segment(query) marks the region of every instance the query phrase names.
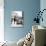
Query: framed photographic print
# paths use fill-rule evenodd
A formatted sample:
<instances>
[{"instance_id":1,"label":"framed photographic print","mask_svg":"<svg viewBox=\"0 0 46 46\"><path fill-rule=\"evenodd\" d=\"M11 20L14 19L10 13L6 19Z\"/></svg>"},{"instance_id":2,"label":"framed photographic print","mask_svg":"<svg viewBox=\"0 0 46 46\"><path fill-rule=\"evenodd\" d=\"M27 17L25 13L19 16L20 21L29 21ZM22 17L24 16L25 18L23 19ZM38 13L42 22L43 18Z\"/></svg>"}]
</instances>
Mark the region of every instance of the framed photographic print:
<instances>
[{"instance_id":1,"label":"framed photographic print","mask_svg":"<svg viewBox=\"0 0 46 46\"><path fill-rule=\"evenodd\" d=\"M12 11L11 16L11 27L23 27L24 23L24 21L23 12L21 11Z\"/></svg>"}]
</instances>

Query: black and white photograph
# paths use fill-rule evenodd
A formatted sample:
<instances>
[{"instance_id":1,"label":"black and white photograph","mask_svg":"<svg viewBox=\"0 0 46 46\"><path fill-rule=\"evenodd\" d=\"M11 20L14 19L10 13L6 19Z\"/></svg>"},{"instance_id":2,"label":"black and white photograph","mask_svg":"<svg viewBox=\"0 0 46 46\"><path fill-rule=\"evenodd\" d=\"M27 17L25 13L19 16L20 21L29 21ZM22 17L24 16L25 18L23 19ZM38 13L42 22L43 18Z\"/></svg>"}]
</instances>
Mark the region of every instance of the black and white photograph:
<instances>
[{"instance_id":1,"label":"black and white photograph","mask_svg":"<svg viewBox=\"0 0 46 46\"><path fill-rule=\"evenodd\" d=\"M12 11L11 16L11 26L14 27L23 27L24 23L24 18L22 14L22 11Z\"/></svg>"}]
</instances>

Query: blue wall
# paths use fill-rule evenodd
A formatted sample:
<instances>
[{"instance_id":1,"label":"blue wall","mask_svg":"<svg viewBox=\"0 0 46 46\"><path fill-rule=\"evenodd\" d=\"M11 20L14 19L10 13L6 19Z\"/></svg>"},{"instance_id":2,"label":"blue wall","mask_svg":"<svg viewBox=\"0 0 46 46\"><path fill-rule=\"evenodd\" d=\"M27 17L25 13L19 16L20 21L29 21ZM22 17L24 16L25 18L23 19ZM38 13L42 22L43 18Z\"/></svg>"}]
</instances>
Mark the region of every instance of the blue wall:
<instances>
[{"instance_id":1,"label":"blue wall","mask_svg":"<svg viewBox=\"0 0 46 46\"><path fill-rule=\"evenodd\" d=\"M40 21L40 25L45 26L46 28L46 10L43 12L42 18L43 16L43 21L44 22ZM43 11L41 10L46 9L46 4L46 0L41 0L40 3L40 10Z\"/></svg>"},{"instance_id":2,"label":"blue wall","mask_svg":"<svg viewBox=\"0 0 46 46\"><path fill-rule=\"evenodd\" d=\"M4 34L5 32L4 36L5 34L5 40L12 41L17 41L21 38L25 36L30 30L31 32L32 25L32 21L35 16L36 18L36 16L35 12L40 9L40 0L4 0L5 3L4 4L5 8L4 6L4 21L5 19L4 24L4 29L5 27L4 31L5 30ZM11 15L11 11L13 11L14 10L19 10L24 11L24 27L22 28L15 28L11 27L10 20Z\"/></svg>"}]
</instances>

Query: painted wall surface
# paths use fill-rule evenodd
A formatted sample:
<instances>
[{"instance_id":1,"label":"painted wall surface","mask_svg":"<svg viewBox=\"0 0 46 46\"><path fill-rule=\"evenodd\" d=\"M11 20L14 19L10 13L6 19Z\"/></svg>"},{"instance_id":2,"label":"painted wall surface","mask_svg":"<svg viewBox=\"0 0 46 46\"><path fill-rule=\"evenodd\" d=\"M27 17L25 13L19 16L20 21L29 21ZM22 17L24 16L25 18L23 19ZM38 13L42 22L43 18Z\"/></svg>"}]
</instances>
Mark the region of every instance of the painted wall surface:
<instances>
[{"instance_id":1,"label":"painted wall surface","mask_svg":"<svg viewBox=\"0 0 46 46\"><path fill-rule=\"evenodd\" d=\"M43 16L43 23L41 20L40 25L41 25L46 27L46 10L43 12L42 18ZM46 9L46 4L46 0L41 0L40 3L40 7L41 11L44 9Z\"/></svg>"},{"instance_id":2,"label":"painted wall surface","mask_svg":"<svg viewBox=\"0 0 46 46\"><path fill-rule=\"evenodd\" d=\"M5 19L4 24L4 30L5 40L10 41L17 41L21 38L25 36L30 30L31 32L32 26L32 22L34 18L35 16L36 18L36 16L35 12L39 11L40 7L40 0L4 0L4 21ZM16 10L24 11L24 27L22 28L15 28L11 27L11 22L10 21L11 15L11 11L13 11Z\"/></svg>"},{"instance_id":3,"label":"painted wall surface","mask_svg":"<svg viewBox=\"0 0 46 46\"><path fill-rule=\"evenodd\" d=\"M5 0L0 0L0 42L4 41L4 4L3 1Z\"/></svg>"}]
</instances>

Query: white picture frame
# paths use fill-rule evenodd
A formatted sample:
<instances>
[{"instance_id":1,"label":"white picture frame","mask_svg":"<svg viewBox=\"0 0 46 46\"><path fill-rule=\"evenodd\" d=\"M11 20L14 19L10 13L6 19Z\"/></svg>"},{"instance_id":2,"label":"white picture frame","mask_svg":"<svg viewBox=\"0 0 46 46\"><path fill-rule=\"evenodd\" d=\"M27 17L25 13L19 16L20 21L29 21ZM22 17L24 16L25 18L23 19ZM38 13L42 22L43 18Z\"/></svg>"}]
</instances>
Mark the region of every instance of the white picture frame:
<instances>
[{"instance_id":1,"label":"white picture frame","mask_svg":"<svg viewBox=\"0 0 46 46\"><path fill-rule=\"evenodd\" d=\"M22 11L12 11L11 14L11 27L23 27L24 25L24 19Z\"/></svg>"}]
</instances>

